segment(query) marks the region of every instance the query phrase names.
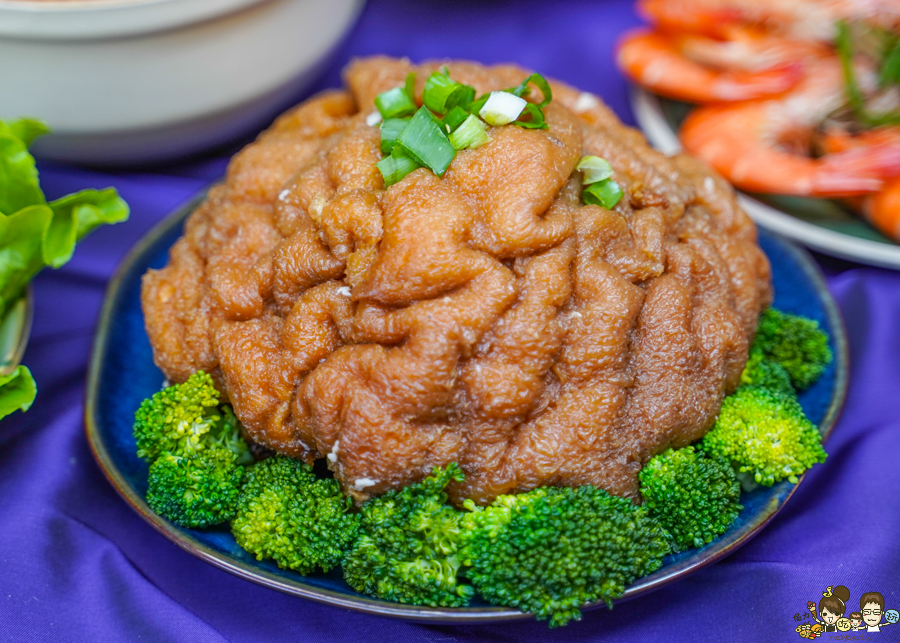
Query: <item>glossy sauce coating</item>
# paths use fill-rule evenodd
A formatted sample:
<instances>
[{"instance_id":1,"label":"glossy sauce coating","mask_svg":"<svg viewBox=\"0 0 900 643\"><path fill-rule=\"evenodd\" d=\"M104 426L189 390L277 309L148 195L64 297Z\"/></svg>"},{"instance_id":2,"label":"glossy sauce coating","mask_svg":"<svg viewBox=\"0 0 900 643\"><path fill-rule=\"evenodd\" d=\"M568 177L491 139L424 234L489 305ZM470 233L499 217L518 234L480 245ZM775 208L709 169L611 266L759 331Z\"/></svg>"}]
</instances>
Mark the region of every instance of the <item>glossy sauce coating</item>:
<instances>
[{"instance_id":1,"label":"glossy sauce coating","mask_svg":"<svg viewBox=\"0 0 900 643\"><path fill-rule=\"evenodd\" d=\"M683 156L668 158L649 148L641 134L623 126L599 100L557 82L546 115L550 130L526 130L513 125L489 128L489 144L459 153L442 179L421 168L385 191L378 169L380 130L366 124L377 94L402 83L409 71L417 72L419 100L426 77L439 63L415 67L403 60L375 58L352 62L346 73L347 90L324 93L291 110L232 160L226 179L191 216L165 267L143 277L143 308L156 362L171 381L182 381L199 368L212 373L252 440L273 450L310 461L324 456L347 493L359 501L423 478L433 466L459 461L467 477L450 494L484 503L499 495L541 486L595 484L616 494L636 497L638 471L653 454L698 440L713 423L724 395L736 387L760 313L772 300L768 262L756 244L755 226L737 206L731 187L700 163ZM581 205L578 160L588 153L608 159L626 195L613 210ZM529 72L516 67L450 62L451 77L485 92L517 85Z\"/></svg>"}]
</instances>

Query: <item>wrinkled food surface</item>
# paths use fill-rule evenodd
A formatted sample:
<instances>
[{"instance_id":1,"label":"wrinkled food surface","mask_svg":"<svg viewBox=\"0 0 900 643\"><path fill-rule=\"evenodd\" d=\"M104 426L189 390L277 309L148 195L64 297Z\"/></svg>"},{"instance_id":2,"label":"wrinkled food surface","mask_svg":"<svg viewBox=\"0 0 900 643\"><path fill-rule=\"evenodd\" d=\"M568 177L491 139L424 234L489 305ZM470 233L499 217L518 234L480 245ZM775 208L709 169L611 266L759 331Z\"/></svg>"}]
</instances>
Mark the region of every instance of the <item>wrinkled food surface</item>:
<instances>
[{"instance_id":1,"label":"wrinkled food surface","mask_svg":"<svg viewBox=\"0 0 900 643\"><path fill-rule=\"evenodd\" d=\"M471 496L477 503L544 485L597 485L615 494L636 498L638 470L654 454L698 440L713 424L724 396L736 387L760 313L772 300L768 262L756 243L755 227L737 205L731 187L699 162L683 156L669 158L649 148L641 134L623 126L599 99L553 82L554 101L545 109L549 130L528 130L512 125L488 128L489 144L459 153L442 179L421 168L385 191L376 163L381 159L379 127L366 124L377 94L400 84L415 70L419 102L426 77L442 63L414 66L406 60L372 58L353 62L346 71L347 90L322 93L285 114L232 160L225 180L190 217L166 267L145 274L142 295L146 324L158 366L175 383L203 368L231 402L250 439L277 452L308 461L324 457L345 491L360 501L424 478L433 466L459 461L467 479L450 490L455 501ZM587 153L608 159L626 196L612 210L581 204L578 160ZM450 62L451 77L484 92L514 86L530 73L516 67Z\"/></svg>"}]
</instances>

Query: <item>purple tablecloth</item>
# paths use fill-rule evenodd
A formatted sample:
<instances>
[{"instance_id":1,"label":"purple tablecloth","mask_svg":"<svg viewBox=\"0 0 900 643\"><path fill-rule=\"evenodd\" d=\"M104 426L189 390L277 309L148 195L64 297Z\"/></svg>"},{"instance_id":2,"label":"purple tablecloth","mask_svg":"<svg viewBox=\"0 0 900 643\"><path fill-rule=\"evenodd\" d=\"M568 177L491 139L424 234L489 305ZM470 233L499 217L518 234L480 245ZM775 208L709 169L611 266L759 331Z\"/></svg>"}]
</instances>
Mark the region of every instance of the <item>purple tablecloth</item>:
<instances>
[{"instance_id":1,"label":"purple tablecloth","mask_svg":"<svg viewBox=\"0 0 900 643\"><path fill-rule=\"evenodd\" d=\"M136 171L101 172L40 164L44 188L51 199L78 188L115 186L133 207L130 222L98 231L80 246L72 262L59 271L42 273L34 282L36 320L26 359L41 388L32 411L8 417L0 426L0 641L348 641L387 642L520 641L797 640L795 617L829 585L845 584L852 591L848 612L855 610L861 592L882 592L889 608L900 608L900 422L897 403L900 386L900 273L822 258L831 289L843 310L849 331L852 378L846 407L828 445L828 463L815 467L788 505L755 540L727 559L648 596L605 610L594 611L564 629L549 631L545 624L529 621L483 626L424 626L341 610L266 589L231 575L184 553L149 526L118 497L91 458L83 432L83 401L89 351L107 280L128 249L155 223L223 173L232 148L191 162ZM413 58L460 57L488 62L514 61L601 95L628 123L634 123L626 99L625 82L614 67L612 52L617 34L638 22L628 1L497 1L373 0L316 88L338 85L340 68L353 56L382 53ZM900 640L899 624L869 637Z\"/></svg>"}]
</instances>

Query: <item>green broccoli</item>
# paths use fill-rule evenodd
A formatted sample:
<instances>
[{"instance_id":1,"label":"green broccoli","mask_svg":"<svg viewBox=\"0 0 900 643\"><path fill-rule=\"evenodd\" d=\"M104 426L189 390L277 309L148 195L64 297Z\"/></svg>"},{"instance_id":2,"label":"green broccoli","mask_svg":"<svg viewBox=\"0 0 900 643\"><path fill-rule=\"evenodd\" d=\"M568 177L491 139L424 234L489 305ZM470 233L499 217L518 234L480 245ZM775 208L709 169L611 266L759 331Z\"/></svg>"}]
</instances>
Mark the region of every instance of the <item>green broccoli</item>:
<instances>
[{"instance_id":1,"label":"green broccoli","mask_svg":"<svg viewBox=\"0 0 900 643\"><path fill-rule=\"evenodd\" d=\"M548 621L550 627L562 626L581 617L580 606L601 599L609 604L623 593L628 583L657 569L668 550L666 533L644 508L589 485L576 489L544 487L524 494L499 497L491 506L481 509L469 501L464 504L471 512L466 519L466 544L462 553L466 576L485 599L494 604L512 606Z\"/></svg>"},{"instance_id":2,"label":"green broccoli","mask_svg":"<svg viewBox=\"0 0 900 643\"><path fill-rule=\"evenodd\" d=\"M135 415L134 432L138 448L137 455L151 462L164 452L186 452L204 448L205 444L216 442L234 451L236 457L244 463L252 461L246 444L240 437L240 426L229 406L220 407L220 395L215 388L211 376L199 370L183 383L168 386L142 402Z\"/></svg>"},{"instance_id":3,"label":"green broccoli","mask_svg":"<svg viewBox=\"0 0 900 643\"><path fill-rule=\"evenodd\" d=\"M650 460L641 471L639 476L644 504L651 514L670 535L674 551L703 546L725 532L743 508L739 503L740 485L729 462L721 457L711 456L688 446L677 450L670 449Z\"/></svg>"},{"instance_id":4,"label":"green broccoli","mask_svg":"<svg viewBox=\"0 0 900 643\"><path fill-rule=\"evenodd\" d=\"M799 475L816 463L825 461L826 454L821 445L821 436L818 430L806 417L796 398L761 387L745 386L725 398L717 421L699 445L705 452L729 459L737 464L741 472L751 473L756 483L769 486L785 478L796 484Z\"/></svg>"},{"instance_id":5,"label":"green broccoli","mask_svg":"<svg viewBox=\"0 0 900 643\"><path fill-rule=\"evenodd\" d=\"M392 490L365 503L361 509L360 535L343 561L344 579L357 591L400 603L436 606L462 606L468 603L474 593L471 586L459 583L457 576L460 566L458 552L463 540L461 521L465 514L447 505L444 489L451 480L462 481L463 474L455 462L443 469L435 468L430 476L401 490Z\"/></svg>"},{"instance_id":6,"label":"green broccoli","mask_svg":"<svg viewBox=\"0 0 900 643\"><path fill-rule=\"evenodd\" d=\"M239 545L258 559L271 558L281 567L307 574L317 567L327 571L338 565L357 534L359 520L356 514L348 513L352 503L351 499L343 495L336 479L318 479L309 464L283 456L277 455L250 466L237 505L236 515L232 522L232 532Z\"/></svg>"},{"instance_id":7,"label":"green broccoli","mask_svg":"<svg viewBox=\"0 0 900 643\"><path fill-rule=\"evenodd\" d=\"M234 453L225 448L215 446L206 449L199 454L187 456L164 452L149 467L147 501L151 509L175 523L190 528L205 528L228 521L234 516L244 467L235 465Z\"/></svg>"},{"instance_id":8,"label":"green broccoli","mask_svg":"<svg viewBox=\"0 0 900 643\"><path fill-rule=\"evenodd\" d=\"M760 316L753 348L761 352L764 357L781 365L788 373L795 388L801 391L812 385L822 374L834 357L828 343L828 337L816 321L801 316L785 313L770 307Z\"/></svg>"},{"instance_id":9,"label":"green broccoli","mask_svg":"<svg viewBox=\"0 0 900 643\"><path fill-rule=\"evenodd\" d=\"M244 464L253 460L246 442L240 436L240 424L229 406L220 404L220 397L209 375L201 371L194 374L186 382L167 387L142 402L135 416L134 433L138 448L138 455L149 462L147 501L151 508L165 518L188 528L202 528L228 521L234 515Z\"/></svg>"},{"instance_id":10,"label":"green broccoli","mask_svg":"<svg viewBox=\"0 0 900 643\"><path fill-rule=\"evenodd\" d=\"M796 396L796 391L792 383L790 375L780 363L772 361L766 358L761 350L753 348L750 352L746 365L741 375L741 386L760 386L790 396Z\"/></svg>"}]
</instances>

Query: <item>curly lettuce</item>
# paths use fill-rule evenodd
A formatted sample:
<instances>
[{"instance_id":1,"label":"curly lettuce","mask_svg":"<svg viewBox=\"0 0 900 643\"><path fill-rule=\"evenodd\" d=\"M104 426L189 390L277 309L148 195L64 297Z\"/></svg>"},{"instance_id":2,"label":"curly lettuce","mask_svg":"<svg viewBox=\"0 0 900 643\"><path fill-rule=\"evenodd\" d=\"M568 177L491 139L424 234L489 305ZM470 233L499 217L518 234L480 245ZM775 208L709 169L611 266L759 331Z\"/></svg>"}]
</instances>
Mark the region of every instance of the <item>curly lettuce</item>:
<instances>
[{"instance_id":1,"label":"curly lettuce","mask_svg":"<svg viewBox=\"0 0 900 643\"><path fill-rule=\"evenodd\" d=\"M98 226L120 222L128 219L129 209L113 188L102 190L85 190L48 202L40 186L35 161L27 148L34 139L49 130L42 122L30 119L5 122L0 119L0 322L4 319L12 306L23 294L29 281L45 267L60 268L72 257L76 243ZM0 419L17 410L28 410L37 391L26 367L19 367L15 372L0 379Z\"/></svg>"}]
</instances>

